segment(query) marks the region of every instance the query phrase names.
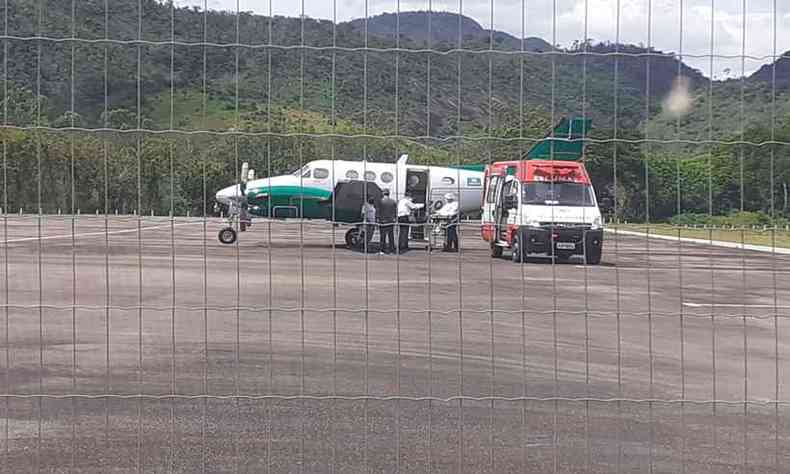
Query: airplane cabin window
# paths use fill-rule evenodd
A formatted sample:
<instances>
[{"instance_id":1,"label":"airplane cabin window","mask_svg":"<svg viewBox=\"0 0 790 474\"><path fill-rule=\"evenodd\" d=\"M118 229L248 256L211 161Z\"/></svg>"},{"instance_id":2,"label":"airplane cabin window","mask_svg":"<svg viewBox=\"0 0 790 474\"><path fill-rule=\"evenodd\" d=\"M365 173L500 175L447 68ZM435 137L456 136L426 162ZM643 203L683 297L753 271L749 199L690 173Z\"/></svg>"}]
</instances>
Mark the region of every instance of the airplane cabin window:
<instances>
[{"instance_id":1,"label":"airplane cabin window","mask_svg":"<svg viewBox=\"0 0 790 474\"><path fill-rule=\"evenodd\" d=\"M316 168L313 172L313 178L318 179L324 179L328 178L329 174L329 170L322 168Z\"/></svg>"},{"instance_id":2,"label":"airplane cabin window","mask_svg":"<svg viewBox=\"0 0 790 474\"><path fill-rule=\"evenodd\" d=\"M348 170L345 175L347 179L351 180L355 180L359 178L357 171L353 170Z\"/></svg>"},{"instance_id":3,"label":"airplane cabin window","mask_svg":"<svg viewBox=\"0 0 790 474\"><path fill-rule=\"evenodd\" d=\"M383 172L380 177L382 182L385 183L389 183L393 181L394 177L392 173L388 172Z\"/></svg>"},{"instance_id":4,"label":"airplane cabin window","mask_svg":"<svg viewBox=\"0 0 790 474\"><path fill-rule=\"evenodd\" d=\"M376 179L376 173L372 171L366 171L364 176L366 181L375 181Z\"/></svg>"}]
</instances>

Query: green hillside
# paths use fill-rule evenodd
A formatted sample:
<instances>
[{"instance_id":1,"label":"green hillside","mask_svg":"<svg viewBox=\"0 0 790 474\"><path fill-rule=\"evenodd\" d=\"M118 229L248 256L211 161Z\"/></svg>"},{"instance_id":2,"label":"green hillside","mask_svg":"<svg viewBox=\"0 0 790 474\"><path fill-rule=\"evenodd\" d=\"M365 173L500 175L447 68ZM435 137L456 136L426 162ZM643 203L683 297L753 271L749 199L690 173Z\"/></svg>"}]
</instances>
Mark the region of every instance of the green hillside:
<instances>
[{"instance_id":1,"label":"green hillside","mask_svg":"<svg viewBox=\"0 0 790 474\"><path fill-rule=\"evenodd\" d=\"M70 2L8 1L8 36L4 43L8 95L3 98L9 126L2 133L7 146L9 208L37 209L39 196L29 176L44 176L49 186L39 199L45 212L71 208L70 189L77 192L75 207L87 212L106 209L201 213L216 189L234 181L240 161L248 161L263 175L288 171L309 160L323 158L390 160L407 151L416 163L476 163L518 157L562 116L583 114L593 118L593 136L603 142L589 146L587 156L600 193L622 217L664 219L678 213L674 182L679 162L683 186L680 211L707 212L707 197L712 194L715 214L740 209L740 155L756 156L745 168L744 209L755 211L787 211L785 148L774 146L773 173L764 157L767 150L717 146L712 150L658 145L645 148L632 143L617 144L618 182L613 183L615 121L618 139L641 140L647 125L650 138L676 137L675 120L664 115L660 107L679 72L690 80L696 98L691 113L681 121L681 137L696 139L707 136L707 91L712 84L701 73L678 62L673 55L632 45L576 43L568 50L558 50L539 38L520 39L506 33L488 31L472 19L447 13L430 13L431 35L426 12L401 13L400 35L396 38L397 16L390 14L335 25L328 21L175 8L156 0L143 0L140 13L135 2L112 2L108 13L103 0L77 1L73 24ZM746 82L746 138L770 136L771 87L764 68ZM713 82L714 138L740 137L740 81ZM778 138L786 131L787 88L777 90ZM37 124L52 127L111 128L103 133L38 131L26 128ZM644 169L647 162L651 191L644 193ZM163 132L158 134L130 132L138 127ZM65 41L73 35L85 41Z\"/></svg>"}]
</instances>

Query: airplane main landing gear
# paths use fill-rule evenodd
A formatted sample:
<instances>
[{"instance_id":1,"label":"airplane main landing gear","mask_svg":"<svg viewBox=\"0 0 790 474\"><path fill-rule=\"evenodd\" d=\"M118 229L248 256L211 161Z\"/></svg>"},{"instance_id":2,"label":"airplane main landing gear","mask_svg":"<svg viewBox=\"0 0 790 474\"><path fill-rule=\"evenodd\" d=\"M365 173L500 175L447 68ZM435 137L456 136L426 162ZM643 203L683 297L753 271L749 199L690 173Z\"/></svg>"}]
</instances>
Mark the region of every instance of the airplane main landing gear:
<instances>
[{"instance_id":1,"label":"airplane main landing gear","mask_svg":"<svg viewBox=\"0 0 790 474\"><path fill-rule=\"evenodd\" d=\"M237 237L237 232L231 227L227 227L220 230L218 234L218 238L220 242L227 245L232 244L236 241Z\"/></svg>"},{"instance_id":2,"label":"airplane main landing gear","mask_svg":"<svg viewBox=\"0 0 790 474\"><path fill-rule=\"evenodd\" d=\"M373 236L373 232L369 232L364 226L357 226L348 230L345 235L345 242L349 249L364 249L366 243L370 243Z\"/></svg>"},{"instance_id":3,"label":"airplane main landing gear","mask_svg":"<svg viewBox=\"0 0 790 474\"><path fill-rule=\"evenodd\" d=\"M345 241L348 248L358 248L362 246L362 242L363 234L360 229L355 227L347 231L345 235Z\"/></svg>"}]
</instances>

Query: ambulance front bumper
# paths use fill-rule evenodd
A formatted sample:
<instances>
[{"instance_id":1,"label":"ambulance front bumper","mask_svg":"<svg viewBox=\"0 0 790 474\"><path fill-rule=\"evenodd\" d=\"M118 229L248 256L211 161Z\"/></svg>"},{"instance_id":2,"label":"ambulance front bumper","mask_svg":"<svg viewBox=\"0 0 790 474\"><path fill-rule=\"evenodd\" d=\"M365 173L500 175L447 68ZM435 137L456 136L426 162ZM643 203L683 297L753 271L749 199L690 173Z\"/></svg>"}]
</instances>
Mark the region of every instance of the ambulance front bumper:
<instances>
[{"instance_id":1,"label":"ambulance front bumper","mask_svg":"<svg viewBox=\"0 0 790 474\"><path fill-rule=\"evenodd\" d=\"M592 229L588 226L554 227L541 226L525 228L520 233L523 237L525 247L528 253L553 255L557 254L578 255L600 251L603 243L603 229Z\"/></svg>"}]
</instances>

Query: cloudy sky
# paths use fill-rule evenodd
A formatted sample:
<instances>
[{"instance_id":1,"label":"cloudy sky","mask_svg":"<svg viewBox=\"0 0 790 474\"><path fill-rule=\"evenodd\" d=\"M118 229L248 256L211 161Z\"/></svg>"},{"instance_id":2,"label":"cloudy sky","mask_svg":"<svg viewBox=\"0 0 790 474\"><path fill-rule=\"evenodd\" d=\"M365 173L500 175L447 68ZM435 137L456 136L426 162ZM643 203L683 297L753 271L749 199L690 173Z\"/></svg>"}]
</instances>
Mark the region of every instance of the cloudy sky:
<instances>
[{"instance_id":1,"label":"cloudy sky","mask_svg":"<svg viewBox=\"0 0 790 474\"><path fill-rule=\"evenodd\" d=\"M790 1L786 0L493 0L493 27L518 36L537 36L564 46L585 37L585 23L588 37L596 41L615 40L617 36L616 20L619 2L620 42L650 44L663 51L680 51L681 31L685 61L710 76L710 61L708 57L691 57L711 55L711 17L714 23L712 44L714 55L737 56L732 58L715 58L713 72L716 78L739 77L742 69L741 55L757 58L747 58L743 67L747 75L771 60L774 50L774 21L776 25L776 51L778 55L790 49ZM427 0L316 0L304 0L304 14L310 17L332 19L335 6L338 21L360 18L370 15L396 11L400 2L400 11L425 10L459 12L459 0ZM176 4L203 6L205 1L209 9L236 10L249 11L266 14L271 10L276 15L297 16L302 13L301 0L176 0ZM463 0L463 14L476 20L485 28L491 27L492 19L492 0ZM553 20L556 1L556 30ZM681 25L681 3L684 11Z\"/></svg>"}]
</instances>

